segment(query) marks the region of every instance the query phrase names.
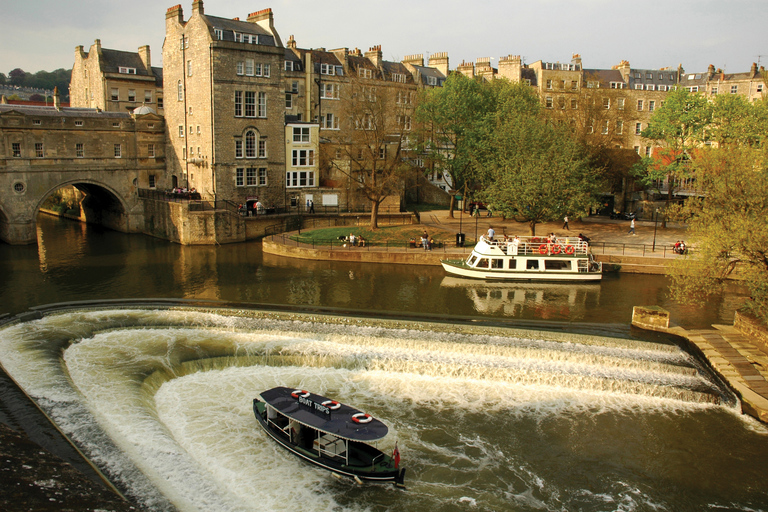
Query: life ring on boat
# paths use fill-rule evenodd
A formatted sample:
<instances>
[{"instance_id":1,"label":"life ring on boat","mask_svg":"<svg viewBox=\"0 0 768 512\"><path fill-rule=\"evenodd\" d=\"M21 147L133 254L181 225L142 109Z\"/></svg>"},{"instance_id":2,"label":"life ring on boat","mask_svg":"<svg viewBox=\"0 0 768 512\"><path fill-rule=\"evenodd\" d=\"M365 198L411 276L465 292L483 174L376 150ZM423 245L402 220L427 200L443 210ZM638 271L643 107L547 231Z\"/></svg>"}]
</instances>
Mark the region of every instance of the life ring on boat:
<instances>
[{"instance_id":1,"label":"life ring on boat","mask_svg":"<svg viewBox=\"0 0 768 512\"><path fill-rule=\"evenodd\" d=\"M547 244L541 244L538 250L541 255L546 254L548 250Z\"/></svg>"},{"instance_id":2,"label":"life ring on boat","mask_svg":"<svg viewBox=\"0 0 768 512\"><path fill-rule=\"evenodd\" d=\"M323 402L320 404L324 406L331 410L336 410L340 408L341 404L338 402L334 400L327 400Z\"/></svg>"},{"instance_id":3,"label":"life ring on boat","mask_svg":"<svg viewBox=\"0 0 768 512\"><path fill-rule=\"evenodd\" d=\"M366 424L372 422L373 418L370 414L364 413L357 413L353 415L352 416L352 421L356 423L362 424Z\"/></svg>"},{"instance_id":4,"label":"life ring on boat","mask_svg":"<svg viewBox=\"0 0 768 512\"><path fill-rule=\"evenodd\" d=\"M308 391L302 390L295 390L290 395L294 398L299 398L299 397L303 398L307 398L311 395Z\"/></svg>"},{"instance_id":5,"label":"life ring on boat","mask_svg":"<svg viewBox=\"0 0 768 512\"><path fill-rule=\"evenodd\" d=\"M565 247L565 254L571 255L574 254L575 250L574 246L570 245L569 245Z\"/></svg>"},{"instance_id":6,"label":"life ring on boat","mask_svg":"<svg viewBox=\"0 0 768 512\"><path fill-rule=\"evenodd\" d=\"M562 248L560 245L554 245L552 248L552 254L558 254L561 252Z\"/></svg>"}]
</instances>

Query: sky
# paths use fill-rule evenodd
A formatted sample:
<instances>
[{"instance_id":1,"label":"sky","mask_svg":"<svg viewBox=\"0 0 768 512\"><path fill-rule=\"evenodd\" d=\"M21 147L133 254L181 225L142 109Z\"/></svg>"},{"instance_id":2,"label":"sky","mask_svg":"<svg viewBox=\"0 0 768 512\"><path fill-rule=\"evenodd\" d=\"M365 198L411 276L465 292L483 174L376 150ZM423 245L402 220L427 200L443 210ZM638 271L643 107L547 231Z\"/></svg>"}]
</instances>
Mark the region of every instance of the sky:
<instances>
[{"instance_id":1,"label":"sky","mask_svg":"<svg viewBox=\"0 0 768 512\"><path fill-rule=\"evenodd\" d=\"M269 0L261 3L253 0L204 0L205 13L213 16L245 19L249 13L269 7L273 10L275 26L284 44L293 34L299 48L359 48L364 51L381 44L384 60L399 61L408 55L423 54L426 60L431 53L448 52L450 68L488 56L495 68L500 56L521 55L524 62L570 62L573 53L579 53L586 69L608 69L626 59L636 69L657 69L682 65L687 72L705 71L710 63L728 73L747 72L754 61L768 66L768 0L646 0L638 2L619 0L479 0L472 2L452 0L323 0ZM87 50L95 39L101 39L103 48L136 52L139 46L150 44L153 66L161 66L166 9L181 2L186 20L191 14L192 0L70 0L0 0L0 72L7 74L17 66L28 72L73 67L75 46L82 45Z\"/></svg>"}]
</instances>

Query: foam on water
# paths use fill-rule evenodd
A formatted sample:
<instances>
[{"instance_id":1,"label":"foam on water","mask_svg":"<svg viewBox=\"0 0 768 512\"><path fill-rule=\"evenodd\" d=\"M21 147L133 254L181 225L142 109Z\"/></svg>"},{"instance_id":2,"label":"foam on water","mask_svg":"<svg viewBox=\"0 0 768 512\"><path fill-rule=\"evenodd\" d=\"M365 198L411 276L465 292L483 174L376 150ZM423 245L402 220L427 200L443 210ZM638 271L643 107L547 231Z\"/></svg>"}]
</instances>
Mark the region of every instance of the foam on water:
<instances>
[{"instance_id":1,"label":"foam on water","mask_svg":"<svg viewBox=\"0 0 768 512\"><path fill-rule=\"evenodd\" d=\"M673 415L710 408L720 390L696 371L688 356L674 346L630 340L580 338L575 342L462 332L441 332L363 325L338 325L314 321L274 320L196 311L115 310L68 312L0 330L0 357L5 368L110 475L145 505L159 511L174 506L182 510L299 510L312 503L312 510L349 510L395 502L405 509L459 505L492 509L513 503L525 509L557 510L566 502L582 504L612 499L621 508L654 501L641 491L613 487L599 496L568 495L522 456L532 439L526 430L533 427L551 436L551 424L582 425L585 419L607 415L629 425L648 414ZM265 437L253 417L251 401L261 391L277 385L293 386L328 395L374 414L390 426L390 435L378 445L389 452L397 441L409 471L407 495L377 486L360 488L303 464Z\"/></svg>"}]
</instances>

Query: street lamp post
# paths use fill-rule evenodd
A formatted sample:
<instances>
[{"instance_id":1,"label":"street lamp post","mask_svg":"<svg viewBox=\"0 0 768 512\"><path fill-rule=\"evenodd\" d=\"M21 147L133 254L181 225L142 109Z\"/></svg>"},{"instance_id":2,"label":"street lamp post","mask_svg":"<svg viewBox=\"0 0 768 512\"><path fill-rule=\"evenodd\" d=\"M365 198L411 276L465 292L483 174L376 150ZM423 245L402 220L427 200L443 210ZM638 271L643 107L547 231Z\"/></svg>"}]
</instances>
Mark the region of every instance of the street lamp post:
<instances>
[{"instance_id":1,"label":"street lamp post","mask_svg":"<svg viewBox=\"0 0 768 512\"><path fill-rule=\"evenodd\" d=\"M656 235L657 231L658 219L658 209L659 208L655 209L655 215L654 234L653 241L652 252L655 252Z\"/></svg>"}]
</instances>

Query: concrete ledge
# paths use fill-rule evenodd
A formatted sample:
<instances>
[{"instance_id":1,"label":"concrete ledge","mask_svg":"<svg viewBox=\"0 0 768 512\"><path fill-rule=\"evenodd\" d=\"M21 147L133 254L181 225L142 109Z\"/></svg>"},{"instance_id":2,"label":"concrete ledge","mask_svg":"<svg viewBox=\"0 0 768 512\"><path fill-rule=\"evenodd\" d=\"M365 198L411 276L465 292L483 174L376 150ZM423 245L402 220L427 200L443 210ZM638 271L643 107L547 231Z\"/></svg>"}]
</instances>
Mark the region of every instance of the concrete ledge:
<instances>
[{"instance_id":1,"label":"concrete ledge","mask_svg":"<svg viewBox=\"0 0 768 512\"><path fill-rule=\"evenodd\" d=\"M668 332L670 324L669 319L669 312L659 307L645 307L635 306L633 308L632 325L634 325L649 330Z\"/></svg>"}]
</instances>

